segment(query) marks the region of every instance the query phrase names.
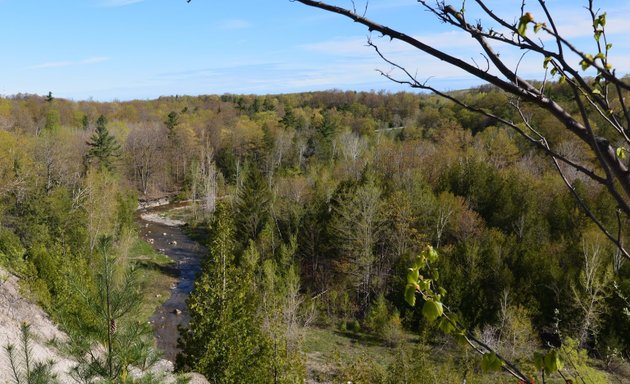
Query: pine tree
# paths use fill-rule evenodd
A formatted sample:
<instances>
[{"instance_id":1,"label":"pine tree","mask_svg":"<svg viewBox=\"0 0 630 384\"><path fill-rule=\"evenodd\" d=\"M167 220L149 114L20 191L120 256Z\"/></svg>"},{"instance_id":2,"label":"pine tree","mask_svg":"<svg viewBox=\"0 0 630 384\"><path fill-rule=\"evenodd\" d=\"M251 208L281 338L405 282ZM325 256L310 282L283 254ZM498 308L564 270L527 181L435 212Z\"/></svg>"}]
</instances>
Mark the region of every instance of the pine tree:
<instances>
[{"instance_id":1,"label":"pine tree","mask_svg":"<svg viewBox=\"0 0 630 384\"><path fill-rule=\"evenodd\" d=\"M256 262L245 262L237 266L235 260L236 242L234 238L235 230L230 211L223 203L217 207L215 218L211 226L209 257L188 301L190 320L188 328L181 332L180 344L181 352L177 358L177 368L181 371L191 370L204 374L211 383L219 383L270 382L269 355L269 341L263 334L256 318L257 300L257 293L253 284L253 269Z\"/></svg>"},{"instance_id":2,"label":"pine tree","mask_svg":"<svg viewBox=\"0 0 630 384\"><path fill-rule=\"evenodd\" d=\"M77 288L81 290L82 305L94 320L93 324L85 324L85 329L79 334L71 334L71 352L78 361L73 374L85 382L91 382L95 379L105 379L114 382L124 382L129 365L144 366L154 354L151 348L152 340L148 327L129 318L132 311L136 310L142 299L142 294L137 276L133 269L124 267L112 253L112 237L103 235L99 240L97 249L98 259L94 261L94 274L91 278L96 282L95 287L91 288L89 283ZM102 346L103 353L95 354L91 352L95 349L94 342Z\"/></svg>"},{"instance_id":3,"label":"pine tree","mask_svg":"<svg viewBox=\"0 0 630 384\"><path fill-rule=\"evenodd\" d=\"M105 117L101 114L96 123L96 130L87 143L90 148L86 156L87 163L90 164L96 162L100 168L108 169L110 172L113 168L113 159L119 157L121 148L114 136L110 134L106 127L107 121Z\"/></svg>"},{"instance_id":4,"label":"pine tree","mask_svg":"<svg viewBox=\"0 0 630 384\"><path fill-rule=\"evenodd\" d=\"M23 322L20 328L20 341L19 348L12 344L8 344L4 346L12 377L12 382L16 384L55 384L59 383L57 376L53 371L53 367L55 363L52 359L45 361L34 361L33 351L31 346L32 336L29 323Z\"/></svg>"},{"instance_id":5,"label":"pine tree","mask_svg":"<svg viewBox=\"0 0 630 384\"><path fill-rule=\"evenodd\" d=\"M170 140L174 139L176 133L175 132L175 128L180 124L178 112L172 111L167 115L167 119L164 123L166 126L168 131L167 135Z\"/></svg>"}]
</instances>

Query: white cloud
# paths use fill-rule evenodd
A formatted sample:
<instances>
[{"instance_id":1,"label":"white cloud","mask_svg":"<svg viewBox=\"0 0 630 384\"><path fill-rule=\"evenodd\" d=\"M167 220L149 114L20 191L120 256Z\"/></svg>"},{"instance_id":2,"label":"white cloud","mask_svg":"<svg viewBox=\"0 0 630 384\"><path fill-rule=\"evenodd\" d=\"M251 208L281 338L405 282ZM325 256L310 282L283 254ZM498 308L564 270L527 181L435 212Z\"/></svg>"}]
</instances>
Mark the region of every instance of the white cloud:
<instances>
[{"instance_id":1,"label":"white cloud","mask_svg":"<svg viewBox=\"0 0 630 384\"><path fill-rule=\"evenodd\" d=\"M91 57L76 61L56 61L33 65L26 68L31 69L35 69L58 68L67 67L71 66L90 65L99 63L104 62L111 59L108 57Z\"/></svg>"},{"instance_id":2,"label":"white cloud","mask_svg":"<svg viewBox=\"0 0 630 384\"><path fill-rule=\"evenodd\" d=\"M373 53L373 49L367 46L367 37L355 37L351 38L335 39L311 44L301 45L302 48L310 51L335 55L363 54L367 52ZM475 48L476 42L466 33L459 31L451 31L442 33L412 36L416 39L430 46L435 46L445 50L454 49L466 49ZM390 42L389 38L381 39L373 36L372 41L376 44L386 46L389 53L417 52L417 49L403 42L396 40ZM385 44L380 43L385 42Z\"/></svg>"}]
</instances>

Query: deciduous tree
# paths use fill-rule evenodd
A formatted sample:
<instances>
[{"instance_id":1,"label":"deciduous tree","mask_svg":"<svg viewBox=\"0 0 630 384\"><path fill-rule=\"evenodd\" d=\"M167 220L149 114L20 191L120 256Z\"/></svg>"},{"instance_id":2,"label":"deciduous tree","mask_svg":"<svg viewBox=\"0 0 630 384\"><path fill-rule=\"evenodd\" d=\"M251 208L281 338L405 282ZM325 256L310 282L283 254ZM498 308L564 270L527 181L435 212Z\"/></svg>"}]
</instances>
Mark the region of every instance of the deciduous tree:
<instances>
[{"instance_id":1,"label":"deciduous tree","mask_svg":"<svg viewBox=\"0 0 630 384\"><path fill-rule=\"evenodd\" d=\"M387 56L371 38L367 42L393 71L381 71L382 75L395 82L435 93L466 109L512 129L552 160L569 189L584 211L610 241L614 242L626 259L630 257L623 245L624 228L619 225L607 225L566 178L559 164L573 168L606 190L617 204L620 216L630 217L630 172L626 158L630 143L630 112L626 100L630 84L618 74L608 56L613 47L606 34L606 13L599 10L593 0L586 1L585 12L591 22L593 39L591 45L583 50L560 32L557 23L557 15L553 14L545 1L521 2L520 7L514 6L514 17L505 17L494 11L490 1L477 0L463 4L441 1L419 0L419 6L452 30L463 32L470 37L486 60L483 65L477 65L474 60L431 44L400 28L381 24L367 16L369 8L359 10L355 7L343 8L330 3L312 0L294 0L302 4L344 16L392 40L396 40L463 71L498 88L508 95L508 104L514 108L519 119L512 119L501 114L505 105L489 108L468 102L455 93L443 92ZM567 135L585 144L594 161L573 160L560 152L555 142L545 135L543 129L526 111L526 104L544 111L562 126ZM547 85L546 81L530 81L521 77L518 72L520 61L513 63L500 54L501 50L508 51L516 49L528 54L528 59L538 58L541 69L541 78L552 77L565 84L573 99L570 105L563 104Z\"/></svg>"}]
</instances>

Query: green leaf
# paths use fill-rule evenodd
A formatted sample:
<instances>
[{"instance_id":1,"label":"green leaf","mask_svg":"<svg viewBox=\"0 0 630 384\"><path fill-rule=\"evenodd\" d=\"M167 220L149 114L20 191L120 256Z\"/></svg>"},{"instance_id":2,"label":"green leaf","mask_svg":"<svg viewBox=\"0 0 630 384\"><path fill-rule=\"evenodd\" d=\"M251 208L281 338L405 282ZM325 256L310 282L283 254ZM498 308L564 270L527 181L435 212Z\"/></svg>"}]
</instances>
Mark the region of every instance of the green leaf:
<instances>
[{"instance_id":1,"label":"green leaf","mask_svg":"<svg viewBox=\"0 0 630 384\"><path fill-rule=\"evenodd\" d=\"M547 56L547 58L546 56L543 62L543 68L547 68L552 59L552 57L551 56Z\"/></svg>"},{"instance_id":2,"label":"green leaf","mask_svg":"<svg viewBox=\"0 0 630 384\"><path fill-rule=\"evenodd\" d=\"M598 24L603 27L605 27L606 23L606 16L607 14L605 12L602 14L596 19Z\"/></svg>"},{"instance_id":3,"label":"green leaf","mask_svg":"<svg viewBox=\"0 0 630 384\"><path fill-rule=\"evenodd\" d=\"M621 160L625 160L626 156L626 152L625 148L621 147L618 147L616 150L616 154L619 159Z\"/></svg>"},{"instance_id":4,"label":"green leaf","mask_svg":"<svg viewBox=\"0 0 630 384\"><path fill-rule=\"evenodd\" d=\"M416 268L409 268L409 271L407 275L407 283L410 284L417 284L419 277L419 270Z\"/></svg>"},{"instance_id":5,"label":"green leaf","mask_svg":"<svg viewBox=\"0 0 630 384\"><path fill-rule=\"evenodd\" d=\"M462 345L463 346L467 345L467 339L464 332L462 331L458 331L454 333L453 334L458 344Z\"/></svg>"},{"instance_id":6,"label":"green leaf","mask_svg":"<svg viewBox=\"0 0 630 384\"><path fill-rule=\"evenodd\" d=\"M544 26L544 23L536 23L534 28L534 32L537 33L541 30L540 29Z\"/></svg>"},{"instance_id":7,"label":"green leaf","mask_svg":"<svg viewBox=\"0 0 630 384\"><path fill-rule=\"evenodd\" d=\"M487 372L491 372L500 370L504 363L497 357L495 352L488 352L483 355L481 363L481 367L482 371Z\"/></svg>"},{"instance_id":8,"label":"green leaf","mask_svg":"<svg viewBox=\"0 0 630 384\"><path fill-rule=\"evenodd\" d=\"M426 249L426 256L429 263L434 263L438 261L439 257L438 253L437 252L433 247L429 245Z\"/></svg>"},{"instance_id":9,"label":"green leaf","mask_svg":"<svg viewBox=\"0 0 630 384\"><path fill-rule=\"evenodd\" d=\"M419 280L417 284L419 290L423 292L430 291L431 287L431 281L433 280L427 279L421 279L423 280Z\"/></svg>"},{"instance_id":10,"label":"green leaf","mask_svg":"<svg viewBox=\"0 0 630 384\"><path fill-rule=\"evenodd\" d=\"M607 43L606 45L606 49L609 50L613 47L613 44L611 43Z\"/></svg>"},{"instance_id":11,"label":"green leaf","mask_svg":"<svg viewBox=\"0 0 630 384\"><path fill-rule=\"evenodd\" d=\"M433 322L443 314L443 307L441 302L437 302L432 300L427 300L424 304L422 310L423 315L429 322Z\"/></svg>"},{"instance_id":12,"label":"green leaf","mask_svg":"<svg viewBox=\"0 0 630 384\"><path fill-rule=\"evenodd\" d=\"M405 295L405 300L410 306L414 307L416 302L416 286L409 283L406 287L404 297Z\"/></svg>"},{"instance_id":13,"label":"green leaf","mask_svg":"<svg viewBox=\"0 0 630 384\"><path fill-rule=\"evenodd\" d=\"M562 361L561 361L559 353L557 349L552 349L544 358L544 367L546 374L550 374L559 370L562 369L563 365Z\"/></svg>"},{"instance_id":14,"label":"green leaf","mask_svg":"<svg viewBox=\"0 0 630 384\"><path fill-rule=\"evenodd\" d=\"M434 267L431 271L431 276L434 281L438 281L439 279L439 271L435 268Z\"/></svg>"},{"instance_id":15,"label":"green leaf","mask_svg":"<svg viewBox=\"0 0 630 384\"><path fill-rule=\"evenodd\" d=\"M440 321L438 326L440 330L446 334L448 334L452 333L455 329L455 327L451 321L445 317L443 317Z\"/></svg>"},{"instance_id":16,"label":"green leaf","mask_svg":"<svg viewBox=\"0 0 630 384\"><path fill-rule=\"evenodd\" d=\"M593 62L593 56L589 54L584 55L585 59L580 62L580 63L582 70L587 70L591 65L592 60Z\"/></svg>"},{"instance_id":17,"label":"green leaf","mask_svg":"<svg viewBox=\"0 0 630 384\"><path fill-rule=\"evenodd\" d=\"M597 89L593 89L592 92L592 94L597 95L601 95L601 91Z\"/></svg>"},{"instance_id":18,"label":"green leaf","mask_svg":"<svg viewBox=\"0 0 630 384\"><path fill-rule=\"evenodd\" d=\"M527 23L525 23L521 21L522 22L519 22L517 30L518 30L518 34L523 37L525 37L526 33ZM522 21L522 18L521 19Z\"/></svg>"},{"instance_id":19,"label":"green leaf","mask_svg":"<svg viewBox=\"0 0 630 384\"><path fill-rule=\"evenodd\" d=\"M418 269L422 268L425 264L426 262L426 258L421 254L416 257L413 262L412 267Z\"/></svg>"},{"instance_id":20,"label":"green leaf","mask_svg":"<svg viewBox=\"0 0 630 384\"><path fill-rule=\"evenodd\" d=\"M518 34L524 37L526 32L527 26L528 24L534 20L534 19L533 15L529 12L527 12L519 19L519 23L517 28Z\"/></svg>"},{"instance_id":21,"label":"green leaf","mask_svg":"<svg viewBox=\"0 0 630 384\"><path fill-rule=\"evenodd\" d=\"M439 294L443 296L446 295L447 291L447 290L442 287L439 287L438 290Z\"/></svg>"},{"instance_id":22,"label":"green leaf","mask_svg":"<svg viewBox=\"0 0 630 384\"><path fill-rule=\"evenodd\" d=\"M544 367L544 360L545 356L544 354L539 352L535 352L534 355L534 364L537 370L542 370Z\"/></svg>"}]
</instances>

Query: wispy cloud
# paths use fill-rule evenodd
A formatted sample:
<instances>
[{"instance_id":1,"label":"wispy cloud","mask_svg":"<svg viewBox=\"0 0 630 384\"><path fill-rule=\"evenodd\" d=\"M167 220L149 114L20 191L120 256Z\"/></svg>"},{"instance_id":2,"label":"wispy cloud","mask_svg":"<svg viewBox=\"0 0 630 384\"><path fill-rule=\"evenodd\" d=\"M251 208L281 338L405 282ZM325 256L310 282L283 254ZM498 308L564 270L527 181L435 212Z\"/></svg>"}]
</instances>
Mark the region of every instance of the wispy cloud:
<instances>
[{"instance_id":1,"label":"wispy cloud","mask_svg":"<svg viewBox=\"0 0 630 384\"><path fill-rule=\"evenodd\" d=\"M34 69L57 68L73 66L88 65L95 64L103 62L110 60L110 57L90 57L85 59L76 61L56 61L48 62L27 67L30 69Z\"/></svg>"},{"instance_id":2,"label":"wispy cloud","mask_svg":"<svg viewBox=\"0 0 630 384\"><path fill-rule=\"evenodd\" d=\"M314 52L335 55L342 55L344 56L362 54L369 52L373 53L373 49L367 46L367 37L355 37L351 38L336 39L310 44L301 45L301 48ZM431 46L435 46L444 49L467 49L475 47L475 41L463 32L455 31L441 33L412 36L420 41ZM386 42L388 48L388 52L414 52L418 50L405 43L395 40L390 42L388 38ZM372 40L378 44L381 40L377 37Z\"/></svg>"},{"instance_id":3,"label":"wispy cloud","mask_svg":"<svg viewBox=\"0 0 630 384\"><path fill-rule=\"evenodd\" d=\"M120 7L129 5L142 2L145 0L101 0L99 5L106 7Z\"/></svg>"},{"instance_id":4,"label":"wispy cloud","mask_svg":"<svg viewBox=\"0 0 630 384\"><path fill-rule=\"evenodd\" d=\"M95 64L107 61L111 60L110 59L109 57L100 56L98 57L90 57L77 62L78 65L84 65Z\"/></svg>"},{"instance_id":5,"label":"wispy cloud","mask_svg":"<svg viewBox=\"0 0 630 384\"><path fill-rule=\"evenodd\" d=\"M52 68L65 67L73 64L72 62L66 61L59 61L55 62L48 62L28 67L28 68L33 69Z\"/></svg>"},{"instance_id":6,"label":"wispy cloud","mask_svg":"<svg viewBox=\"0 0 630 384\"><path fill-rule=\"evenodd\" d=\"M229 30L246 29L252 27L251 23L245 20L241 19L229 19L223 21L219 23L218 27L225 30Z\"/></svg>"}]
</instances>

